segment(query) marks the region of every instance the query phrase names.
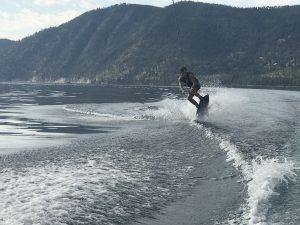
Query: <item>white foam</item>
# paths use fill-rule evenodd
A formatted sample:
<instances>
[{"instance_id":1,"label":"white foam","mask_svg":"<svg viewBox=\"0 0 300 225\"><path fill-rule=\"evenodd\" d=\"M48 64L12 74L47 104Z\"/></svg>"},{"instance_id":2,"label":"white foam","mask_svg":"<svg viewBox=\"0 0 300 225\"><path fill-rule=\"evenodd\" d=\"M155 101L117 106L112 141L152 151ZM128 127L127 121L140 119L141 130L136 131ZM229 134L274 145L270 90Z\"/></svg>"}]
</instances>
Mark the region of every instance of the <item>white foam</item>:
<instances>
[{"instance_id":1,"label":"white foam","mask_svg":"<svg viewBox=\"0 0 300 225\"><path fill-rule=\"evenodd\" d=\"M189 121L194 119L196 114L196 107L194 106L186 100L174 99L166 98L156 104L157 108L157 109L152 110L148 110L143 113L147 116L153 117L158 120L176 121L180 121L184 120L185 121Z\"/></svg>"},{"instance_id":2,"label":"white foam","mask_svg":"<svg viewBox=\"0 0 300 225\"><path fill-rule=\"evenodd\" d=\"M77 215L83 217L88 221L92 215L83 213L88 211L92 207L96 195L99 199L103 196L103 202L110 198L114 198L113 194L107 194L110 188L113 188L116 183L122 181L128 181L133 182L134 178L131 177L129 173L116 169L113 164L108 158L92 158L80 159L76 162L69 160L57 164L51 163L34 167L23 168L21 171L8 169L0 171L0 220L2 225L45 224L66 224L73 217ZM101 217L101 213L96 215L98 223L106 219ZM115 210L122 211L122 206L116 205Z\"/></svg>"},{"instance_id":3,"label":"white foam","mask_svg":"<svg viewBox=\"0 0 300 225\"><path fill-rule=\"evenodd\" d=\"M287 185L289 181L295 181L296 177L296 173L293 171L298 168L296 168L294 163L285 159L286 160L272 159L263 159L261 156L252 161L252 180L248 184L248 201L249 213L248 217L250 225L263 224L267 224L266 215L269 208L269 199L274 195L280 194L275 192L275 188L280 184L284 183Z\"/></svg>"},{"instance_id":4,"label":"white foam","mask_svg":"<svg viewBox=\"0 0 300 225\"><path fill-rule=\"evenodd\" d=\"M99 104L77 104L64 106L63 109L67 111L72 112L78 113L89 116L93 116L99 120L106 121L115 121L146 120L152 119L153 120L176 121L189 120L189 121L194 119L196 114L196 108L190 103L186 100L173 99L168 97L160 102L148 103L121 103Z\"/></svg>"},{"instance_id":5,"label":"white foam","mask_svg":"<svg viewBox=\"0 0 300 225\"><path fill-rule=\"evenodd\" d=\"M93 109L89 108L91 105L88 107L85 104L80 106L78 105L72 105L64 106L63 109L70 112L73 112L85 115L88 115L97 117L98 120L109 121L117 121L115 120L124 121L132 120L135 119L131 116L124 116L111 113L101 113L94 110L96 109Z\"/></svg>"},{"instance_id":6,"label":"white foam","mask_svg":"<svg viewBox=\"0 0 300 225\"><path fill-rule=\"evenodd\" d=\"M232 163L235 168L242 171L244 176L247 181L251 178L247 176L249 175L250 168L248 164L244 159L238 149L230 140L230 138L223 135L222 136L216 133L212 132L210 128L208 128L201 124L197 123L193 123L191 124L197 127L204 132L207 137L219 143L219 147L226 152L227 156L227 161Z\"/></svg>"},{"instance_id":7,"label":"white foam","mask_svg":"<svg viewBox=\"0 0 300 225\"><path fill-rule=\"evenodd\" d=\"M212 93L210 94L209 113L209 117L211 117L213 121L217 121L221 123L225 121L235 120L239 118L239 115L244 114L245 114L243 110L247 109L248 104L249 102L249 98L246 93L242 91L236 92L236 90L217 89ZM240 121L243 122L245 121Z\"/></svg>"}]
</instances>

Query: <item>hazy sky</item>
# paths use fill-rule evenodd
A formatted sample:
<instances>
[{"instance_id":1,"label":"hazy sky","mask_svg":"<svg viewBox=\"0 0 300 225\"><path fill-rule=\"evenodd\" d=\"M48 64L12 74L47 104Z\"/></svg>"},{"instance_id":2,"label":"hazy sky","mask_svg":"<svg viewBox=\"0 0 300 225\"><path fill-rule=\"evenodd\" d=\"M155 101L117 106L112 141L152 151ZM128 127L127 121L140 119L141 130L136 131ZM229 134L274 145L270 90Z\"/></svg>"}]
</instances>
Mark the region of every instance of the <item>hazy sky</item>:
<instances>
[{"instance_id":1,"label":"hazy sky","mask_svg":"<svg viewBox=\"0 0 300 225\"><path fill-rule=\"evenodd\" d=\"M163 7L171 4L173 0L0 0L0 38L6 38L14 40L20 39L44 28L55 26L70 20L86 11L97 8L107 7L108 6L125 2L127 3L144 4L153 5ZM268 6L291 5L300 5L300 0L203 0L200 2L215 3L235 6L244 7Z\"/></svg>"}]
</instances>

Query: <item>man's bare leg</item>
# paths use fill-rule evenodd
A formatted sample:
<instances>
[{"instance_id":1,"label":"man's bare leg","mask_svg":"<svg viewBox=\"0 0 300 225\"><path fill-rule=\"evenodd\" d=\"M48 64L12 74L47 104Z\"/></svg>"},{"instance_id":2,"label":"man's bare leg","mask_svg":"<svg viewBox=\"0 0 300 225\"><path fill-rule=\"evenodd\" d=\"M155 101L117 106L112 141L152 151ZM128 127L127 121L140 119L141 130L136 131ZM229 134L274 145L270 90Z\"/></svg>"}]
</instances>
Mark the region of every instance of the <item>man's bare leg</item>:
<instances>
[{"instance_id":1,"label":"man's bare leg","mask_svg":"<svg viewBox=\"0 0 300 225\"><path fill-rule=\"evenodd\" d=\"M199 98L201 100L203 98L198 92L194 94L196 95L195 96Z\"/></svg>"},{"instance_id":2,"label":"man's bare leg","mask_svg":"<svg viewBox=\"0 0 300 225\"><path fill-rule=\"evenodd\" d=\"M191 103L197 107L198 107L198 104L193 98L194 95L193 94L189 94L188 99ZM197 96L197 95L196 94L196 96Z\"/></svg>"}]
</instances>

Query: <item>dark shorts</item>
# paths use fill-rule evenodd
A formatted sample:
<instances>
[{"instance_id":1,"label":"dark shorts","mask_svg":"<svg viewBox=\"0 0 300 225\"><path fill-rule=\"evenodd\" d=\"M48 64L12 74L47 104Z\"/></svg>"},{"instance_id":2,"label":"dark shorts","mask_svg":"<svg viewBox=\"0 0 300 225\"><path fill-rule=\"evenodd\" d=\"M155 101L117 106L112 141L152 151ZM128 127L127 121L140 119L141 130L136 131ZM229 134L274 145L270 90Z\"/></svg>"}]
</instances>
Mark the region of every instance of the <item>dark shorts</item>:
<instances>
[{"instance_id":1,"label":"dark shorts","mask_svg":"<svg viewBox=\"0 0 300 225\"><path fill-rule=\"evenodd\" d=\"M199 91L201 87L199 83L194 89L191 88L189 92L189 94L194 95Z\"/></svg>"}]
</instances>

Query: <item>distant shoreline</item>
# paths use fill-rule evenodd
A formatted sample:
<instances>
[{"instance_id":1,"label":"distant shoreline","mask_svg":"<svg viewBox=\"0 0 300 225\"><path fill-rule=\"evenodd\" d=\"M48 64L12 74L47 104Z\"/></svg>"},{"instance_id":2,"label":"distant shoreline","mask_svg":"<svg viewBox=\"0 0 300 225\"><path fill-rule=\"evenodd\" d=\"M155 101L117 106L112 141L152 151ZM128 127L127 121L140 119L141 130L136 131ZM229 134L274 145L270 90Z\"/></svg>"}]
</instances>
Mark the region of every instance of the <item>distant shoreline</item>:
<instances>
[{"instance_id":1,"label":"distant shoreline","mask_svg":"<svg viewBox=\"0 0 300 225\"><path fill-rule=\"evenodd\" d=\"M300 91L300 86L279 86L263 85L231 85L226 87L231 88L240 88L257 89L262 89L279 90L285 90L296 91Z\"/></svg>"},{"instance_id":2,"label":"distant shoreline","mask_svg":"<svg viewBox=\"0 0 300 225\"><path fill-rule=\"evenodd\" d=\"M72 83L72 82L68 83L64 83L46 82L0 82L0 84L5 84L22 85L26 84L31 85L56 85L60 86L67 85L74 85L95 86L126 86L147 87L156 87L175 88L179 86L175 85L169 85L143 84L124 84L104 83L100 84L82 83L76 82ZM225 86L219 86L214 88L237 88L256 89L260 89L281 90L300 91L300 86L281 86L261 85L229 85ZM215 86L203 86L203 88L213 87Z\"/></svg>"}]
</instances>

